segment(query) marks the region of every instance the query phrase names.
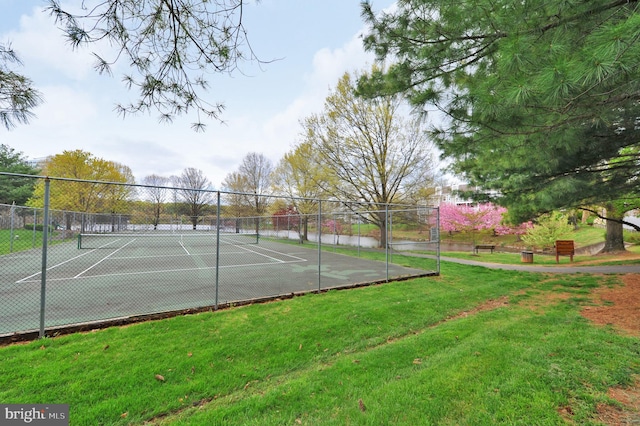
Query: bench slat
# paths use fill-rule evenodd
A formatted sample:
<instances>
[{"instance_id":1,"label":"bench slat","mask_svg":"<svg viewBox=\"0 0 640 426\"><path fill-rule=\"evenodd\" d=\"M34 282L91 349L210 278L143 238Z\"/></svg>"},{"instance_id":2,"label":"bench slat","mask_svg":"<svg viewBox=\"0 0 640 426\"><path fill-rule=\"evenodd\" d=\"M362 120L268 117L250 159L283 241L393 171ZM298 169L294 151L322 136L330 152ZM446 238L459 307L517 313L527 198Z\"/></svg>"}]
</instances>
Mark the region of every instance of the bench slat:
<instances>
[{"instance_id":1,"label":"bench slat","mask_svg":"<svg viewBox=\"0 0 640 426\"><path fill-rule=\"evenodd\" d=\"M495 245L479 244L474 246L474 253L478 254L478 250L482 249L491 250L491 252L492 254L495 248Z\"/></svg>"},{"instance_id":2,"label":"bench slat","mask_svg":"<svg viewBox=\"0 0 640 426\"><path fill-rule=\"evenodd\" d=\"M555 244L556 248L556 262L559 263L559 256L570 256L570 261L573 262L573 257L575 253L575 246L573 240L557 240Z\"/></svg>"}]
</instances>

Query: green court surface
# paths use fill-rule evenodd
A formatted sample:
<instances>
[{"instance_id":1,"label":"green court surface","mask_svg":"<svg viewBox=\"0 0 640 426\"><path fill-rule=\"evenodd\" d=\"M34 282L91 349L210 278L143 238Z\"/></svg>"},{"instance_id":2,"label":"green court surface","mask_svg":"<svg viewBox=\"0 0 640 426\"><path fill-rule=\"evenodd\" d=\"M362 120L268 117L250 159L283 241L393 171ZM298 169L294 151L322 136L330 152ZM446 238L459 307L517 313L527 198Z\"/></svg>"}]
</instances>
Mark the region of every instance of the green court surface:
<instances>
[{"instance_id":1,"label":"green court surface","mask_svg":"<svg viewBox=\"0 0 640 426\"><path fill-rule=\"evenodd\" d=\"M143 315L199 308L351 285L358 283L369 283L402 277L429 275L433 272L374 261L263 239L256 243L249 238L221 243L219 252L210 235L204 243L201 238L156 240L137 236L120 239L112 238L90 243L88 238L82 241L82 250L76 240L50 246L47 257L45 296L45 326L49 328ZM38 330L40 322L42 277L42 251L37 249L0 256L0 335Z\"/></svg>"}]
</instances>

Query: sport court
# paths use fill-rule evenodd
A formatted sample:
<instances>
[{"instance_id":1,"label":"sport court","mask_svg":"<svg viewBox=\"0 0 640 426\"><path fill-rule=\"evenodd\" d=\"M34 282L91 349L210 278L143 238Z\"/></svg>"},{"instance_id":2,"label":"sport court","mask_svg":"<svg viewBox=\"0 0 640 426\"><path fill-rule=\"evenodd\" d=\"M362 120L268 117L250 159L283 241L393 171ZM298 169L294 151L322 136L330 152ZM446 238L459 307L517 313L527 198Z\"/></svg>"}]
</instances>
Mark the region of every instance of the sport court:
<instances>
[{"instance_id":1,"label":"sport court","mask_svg":"<svg viewBox=\"0 0 640 426\"><path fill-rule=\"evenodd\" d=\"M402 277L432 275L434 271L427 271L337 254L330 251L242 234L221 235L218 243L215 233L184 233L166 234L106 234L83 236L77 241L70 241L49 245L46 271L45 324L47 328L151 314L199 308L338 287ZM40 249L0 256L0 335L37 330L40 322L42 269L42 253Z\"/></svg>"}]
</instances>

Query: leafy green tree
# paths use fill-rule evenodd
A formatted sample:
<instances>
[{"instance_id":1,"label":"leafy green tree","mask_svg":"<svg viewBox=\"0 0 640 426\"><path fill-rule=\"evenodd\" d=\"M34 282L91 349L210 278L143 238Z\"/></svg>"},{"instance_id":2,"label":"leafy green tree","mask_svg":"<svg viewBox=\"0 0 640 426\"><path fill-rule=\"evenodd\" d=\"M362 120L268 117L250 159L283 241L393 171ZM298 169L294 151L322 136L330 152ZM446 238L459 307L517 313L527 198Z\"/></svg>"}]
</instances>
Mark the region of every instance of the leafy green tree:
<instances>
[{"instance_id":1,"label":"leafy green tree","mask_svg":"<svg viewBox=\"0 0 640 426\"><path fill-rule=\"evenodd\" d=\"M331 175L323 163L317 161L313 144L308 141L299 144L283 156L273 174L274 190L290 197L293 209L286 206L287 210L292 210L300 214L302 218L299 229L301 240L308 240L308 223L309 215L317 213L319 209L318 200L328 196L325 189L329 187L327 182Z\"/></svg>"},{"instance_id":2,"label":"leafy green tree","mask_svg":"<svg viewBox=\"0 0 640 426\"><path fill-rule=\"evenodd\" d=\"M112 231L116 231L116 215L128 212L131 207L131 201L136 193L135 187L127 184L135 184L135 179L131 170L128 166L115 162L108 162L108 167L101 179L110 182L118 184L108 184L104 186L101 197L102 210L111 214L112 222Z\"/></svg>"},{"instance_id":3,"label":"leafy green tree","mask_svg":"<svg viewBox=\"0 0 640 426\"><path fill-rule=\"evenodd\" d=\"M573 227L568 223L568 219L566 215L559 213L550 213L540 217L537 222L530 228L526 232L521 238L528 246L543 249L550 249L555 245L555 241L561 239L565 238L573 232Z\"/></svg>"},{"instance_id":4,"label":"leafy green tree","mask_svg":"<svg viewBox=\"0 0 640 426\"><path fill-rule=\"evenodd\" d=\"M21 62L17 55L11 48L11 46L0 43L0 122L5 128L9 129L13 128L17 124L29 123L27 122L35 116L31 110L41 103L41 94L32 87L32 81L28 78L15 72L10 65L21 65Z\"/></svg>"},{"instance_id":5,"label":"leafy green tree","mask_svg":"<svg viewBox=\"0 0 640 426\"><path fill-rule=\"evenodd\" d=\"M0 175L0 204L11 204L24 205L32 194L36 183L36 179L26 177L12 176L4 176ZM21 153L6 145L0 143L0 172L4 172L27 175L37 175L40 171L28 163Z\"/></svg>"},{"instance_id":6,"label":"leafy green tree","mask_svg":"<svg viewBox=\"0 0 640 426\"><path fill-rule=\"evenodd\" d=\"M197 119L192 125L193 130L202 131L205 127L202 118L218 119L224 107L219 103L211 103L203 97L209 86L209 74L222 74L234 72L243 60L258 60L248 40L243 21L243 9L246 1L238 0L203 1L199 0L112 0L81 2L76 6L56 0L48 0L47 10L55 17L72 48L89 45L95 47L96 71L111 75L114 68L128 68L122 79L127 88L138 90L138 98L134 102L117 104L116 109L123 116L133 113L145 113L155 109L159 112L161 121L172 121L174 117L196 110ZM31 110L39 101L38 95L31 87L31 81L21 76L5 72L4 65L9 60L16 61L11 51L0 46L0 96L15 102L4 116L0 110L0 119L12 126L15 121L24 122L31 116ZM99 54L100 44L106 41L112 48L110 57ZM4 99L0 97L0 108L4 108Z\"/></svg>"},{"instance_id":7,"label":"leafy green tree","mask_svg":"<svg viewBox=\"0 0 640 426\"><path fill-rule=\"evenodd\" d=\"M123 213L128 207L128 202L133 194L133 187L126 185L135 183L131 172L128 167L112 161L105 160L85 151L79 150L74 150L55 155L46 159L41 174L47 176L61 178L67 178L67 180L52 180L50 184L50 205L52 209L89 213ZM41 179L37 184L28 205L41 208L44 204L44 183ZM68 230L72 228L69 220L66 225ZM107 184L112 182L117 184Z\"/></svg>"},{"instance_id":8,"label":"leafy green tree","mask_svg":"<svg viewBox=\"0 0 640 426\"><path fill-rule=\"evenodd\" d=\"M416 196L426 183L432 181L435 173L431 147L420 119L404 119L402 97L393 95L365 98L356 96L355 87L358 76L354 79L346 72L325 101L323 113L313 115L305 119L303 124L306 141L312 144L318 162L322 164L331 175L326 180L325 191L337 199L378 205L377 212L370 215L369 220L381 229L381 246L386 246L387 227L384 206L393 203L407 203L415 201Z\"/></svg>"},{"instance_id":9,"label":"leafy green tree","mask_svg":"<svg viewBox=\"0 0 640 426\"><path fill-rule=\"evenodd\" d=\"M396 11L376 16L369 1L363 4L363 13L372 30L365 40L366 47L376 52L380 59L389 58L395 61L388 73L379 73L361 81L360 92L366 94L404 92L416 108L427 109L431 103L444 112L446 119L433 133L445 156L453 159L453 169L474 185L497 190L499 197L495 201L508 207L515 220L522 221L559 208L598 204L638 196L639 156L628 151L640 146L640 128L636 125L640 110L640 69L637 65L640 50L638 1L595 0L587 2L556 0L527 1L487 0L454 3L442 0L408 0L399 3Z\"/></svg>"}]
</instances>

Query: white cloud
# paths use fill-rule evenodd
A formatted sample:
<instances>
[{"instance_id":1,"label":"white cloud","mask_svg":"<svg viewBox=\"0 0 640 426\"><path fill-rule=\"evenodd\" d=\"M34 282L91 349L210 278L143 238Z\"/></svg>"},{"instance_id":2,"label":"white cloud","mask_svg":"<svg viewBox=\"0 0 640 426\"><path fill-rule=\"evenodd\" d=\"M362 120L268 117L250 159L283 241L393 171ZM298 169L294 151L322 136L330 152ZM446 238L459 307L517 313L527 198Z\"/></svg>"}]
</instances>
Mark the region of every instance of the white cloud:
<instances>
[{"instance_id":1,"label":"white cloud","mask_svg":"<svg viewBox=\"0 0 640 426\"><path fill-rule=\"evenodd\" d=\"M276 114L265 123L264 132L271 144L277 150L271 150L280 157L298 141L298 136L301 130L300 121L313 113L320 113L323 108L325 99L345 72L363 72L373 61L373 56L364 51L359 33L343 46L335 49L324 48L313 54L312 69L305 77L306 86L301 94L290 102L286 109Z\"/></svg>"},{"instance_id":2,"label":"white cloud","mask_svg":"<svg viewBox=\"0 0 640 426\"><path fill-rule=\"evenodd\" d=\"M41 126L54 128L64 128L69 129L90 122L98 117L98 108L91 94L84 91L80 91L68 86L47 86L38 88L42 93L45 100L35 111L38 118L38 125Z\"/></svg>"},{"instance_id":3,"label":"white cloud","mask_svg":"<svg viewBox=\"0 0 640 426\"><path fill-rule=\"evenodd\" d=\"M32 9L31 15L22 15L20 19L19 30L8 33L3 37L13 41L13 46L18 52L23 61L28 67L33 69L41 67L45 73L55 70L72 79L79 80L86 78L88 74L92 72L93 58L85 48L75 51L66 43L62 33L55 25L54 19L42 8L37 7Z\"/></svg>"},{"instance_id":4,"label":"white cloud","mask_svg":"<svg viewBox=\"0 0 640 426\"><path fill-rule=\"evenodd\" d=\"M371 54L364 51L360 34L357 34L341 48L331 50L326 48L319 51L314 55L313 64L313 70L308 78L311 84L317 86L334 87L341 76L346 72L359 72L366 71L367 66L371 64L374 58Z\"/></svg>"}]
</instances>

